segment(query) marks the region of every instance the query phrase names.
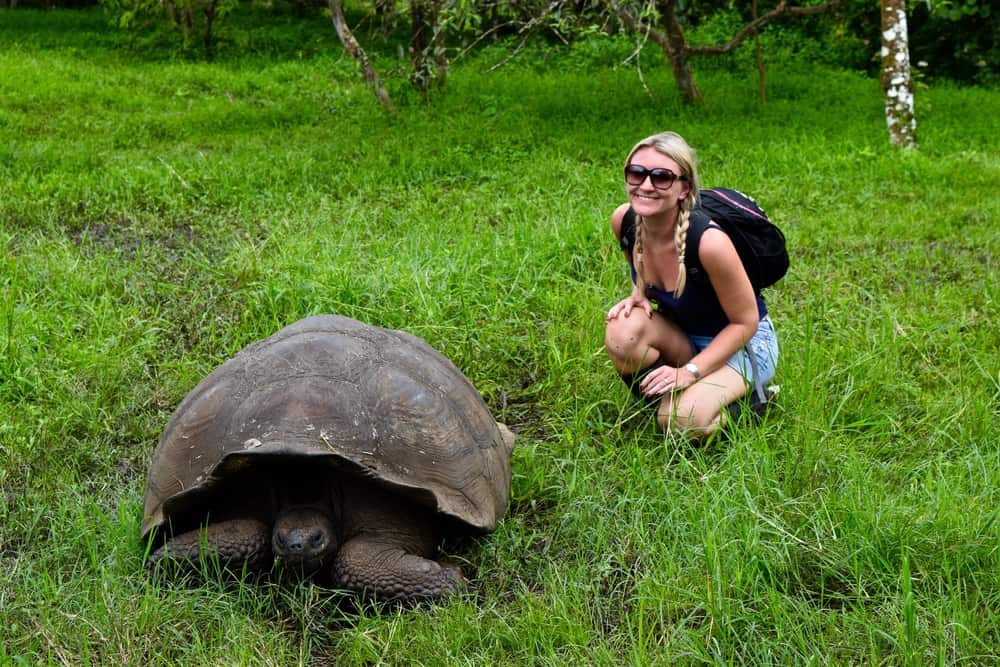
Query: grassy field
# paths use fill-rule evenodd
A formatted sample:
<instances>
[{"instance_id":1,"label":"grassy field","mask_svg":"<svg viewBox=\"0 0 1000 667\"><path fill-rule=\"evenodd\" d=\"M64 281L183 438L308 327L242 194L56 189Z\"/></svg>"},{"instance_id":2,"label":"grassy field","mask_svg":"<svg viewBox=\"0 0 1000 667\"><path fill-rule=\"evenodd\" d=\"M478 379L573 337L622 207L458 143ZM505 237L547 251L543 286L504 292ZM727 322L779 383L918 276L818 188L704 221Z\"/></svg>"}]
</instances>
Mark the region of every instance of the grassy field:
<instances>
[{"instance_id":1,"label":"grassy field","mask_svg":"<svg viewBox=\"0 0 1000 667\"><path fill-rule=\"evenodd\" d=\"M917 91L920 151L902 154L889 148L877 81L801 63L771 64L768 106L759 108L752 75L704 68L697 73L707 101L700 109L683 109L658 55L648 49L642 64L647 96L633 66L620 66L632 46L596 40L569 50L533 50L493 73L504 52L490 49L458 63L444 93L423 102L393 83L401 113L385 116L328 34L310 33L305 50L188 62L120 49L94 14L0 11L0 664L291 665L995 664L1000 661L1000 347L997 264L1000 242L1000 143L994 131L1000 91L937 85ZM152 449L177 402L211 369L250 342L314 313L337 313L418 334L451 358L518 435L510 511L495 534L447 552L473 580L469 595L416 609L358 610L317 587L210 581L190 588L147 579L139 533L142 488ZM636 139L660 129L679 130L699 151L703 181L753 192L786 231L794 260L789 276L766 294L782 343L780 404L764 424L702 449L664 437L628 397L602 351L603 314L627 289L627 272L608 230L607 217L623 197L619 165ZM399 64L383 56L378 65L389 75Z\"/></svg>"}]
</instances>

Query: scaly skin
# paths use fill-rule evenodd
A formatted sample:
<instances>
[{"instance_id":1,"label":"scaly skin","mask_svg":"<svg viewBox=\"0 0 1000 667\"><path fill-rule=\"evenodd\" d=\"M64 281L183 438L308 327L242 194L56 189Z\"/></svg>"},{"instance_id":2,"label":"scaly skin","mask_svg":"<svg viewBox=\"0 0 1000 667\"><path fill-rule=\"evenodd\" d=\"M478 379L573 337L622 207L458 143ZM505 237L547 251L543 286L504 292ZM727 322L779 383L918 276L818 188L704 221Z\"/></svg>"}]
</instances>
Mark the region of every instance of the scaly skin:
<instances>
[{"instance_id":1,"label":"scaly skin","mask_svg":"<svg viewBox=\"0 0 1000 667\"><path fill-rule=\"evenodd\" d=\"M267 568L270 562L270 545L271 531L265 523L252 519L234 519L209 524L203 529L187 531L169 539L151 554L147 562L147 568L152 569L160 563L171 563L185 567L197 567L202 556L202 550L205 546L206 555L216 555L224 564L246 563L247 570L256 571Z\"/></svg>"},{"instance_id":2,"label":"scaly skin","mask_svg":"<svg viewBox=\"0 0 1000 667\"><path fill-rule=\"evenodd\" d=\"M334 562L334 577L338 586L363 593L382 600L437 598L460 592L465 589L465 581L458 568L407 552L386 536L368 535L355 538L343 545Z\"/></svg>"},{"instance_id":3,"label":"scaly skin","mask_svg":"<svg viewBox=\"0 0 1000 667\"><path fill-rule=\"evenodd\" d=\"M467 584L458 567L434 560L440 538L432 511L364 480L342 479L324 508L321 497L333 487L332 483L297 475L298 486L278 492L280 508L276 513L244 498L231 499L246 511L261 513L259 520L244 517L213 522L199 530L190 530L171 537L149 556L147 567L170 566L196 571L204 556L211 555L230 569L246 567L248 571L268 571L275 560L307 577L315 575L320 582L382 600L411 600L441 598L466 590ZM320 489L317 495L307 492L311 489Z\"/></svg>"},{"instance_id":4,"label":"scaly skin","mask_svg":"<svg viewBox=\"0 0 1000 667\"><path fill-rule=\"evenodd\" d=\"M442 597L462 591L466 586L459 568L431 560L436 553L439 536L434 528L431 514L418 506L367 484L346 480L343 487L343 541L333 563L332 574L335 585L380 599L405 600Z\"/></svg>"}]
</instances>

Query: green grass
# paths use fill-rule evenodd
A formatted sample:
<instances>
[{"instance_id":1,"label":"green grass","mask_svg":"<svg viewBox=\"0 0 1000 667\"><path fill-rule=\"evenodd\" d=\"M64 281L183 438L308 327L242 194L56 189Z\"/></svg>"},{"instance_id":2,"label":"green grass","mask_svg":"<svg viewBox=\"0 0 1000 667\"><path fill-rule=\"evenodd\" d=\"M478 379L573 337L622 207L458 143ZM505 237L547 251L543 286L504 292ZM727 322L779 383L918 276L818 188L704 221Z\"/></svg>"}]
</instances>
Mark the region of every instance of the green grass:
<instances>
[{"instance_id":1,"label":"green grass","mask_svg":"<svg viewBox=\"0 0 1000 667\"><path fill-rule=\"evenodd\" d=\"M422 103L394 81L400 114L383 114L334 43L299 54L278 48L207 64L136 54L103 33L93 13L0 12L0 544L0 664L533 664L991 664L1000 661L1000 483L997 253L1000 249L1000 144L993 129L1000 91L936 86L917 91L920 152L901 154L888 147L877 80L792 62L770 65L768 106L758 108L753 77L705 68L697 73L707 100L701 109L683 109L654 50L644 56L643 74L653 99L607 43L527 52L510 66L488 73L504 52L493 48L467 58L452 71L446 91ZM316 588L211 579L191 587L147 580L138 535L142 487L153 446L174 407L202 376L245 345L307 315L329 311L418 334L451 358L478 387L496 414L518 431L510 511L495 534L448 553L474 580L470 596L411 610L346 610L342 599ZM608 231L607 217L623 196L619 163L637 138L667 127L682 132L699 151L704 182L753 192L786 231L794 260L789 276L767 294L782 344L780 406L762 427L740 429L729 441L701 449L664 437L628 397L602 352L602 314L626 289L627 273ZM376 54L383 72L399 66L390 55Z\"/></svg>"}]
</instances>

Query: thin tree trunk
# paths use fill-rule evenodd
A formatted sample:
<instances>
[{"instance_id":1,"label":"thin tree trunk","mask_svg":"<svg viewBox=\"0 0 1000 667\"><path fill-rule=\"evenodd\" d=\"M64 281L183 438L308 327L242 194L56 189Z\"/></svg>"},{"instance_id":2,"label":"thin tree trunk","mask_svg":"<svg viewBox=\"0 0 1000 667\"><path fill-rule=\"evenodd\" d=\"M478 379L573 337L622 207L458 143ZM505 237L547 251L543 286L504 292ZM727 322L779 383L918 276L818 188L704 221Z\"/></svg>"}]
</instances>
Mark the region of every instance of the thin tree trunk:
<instances>
[{"instance_id":1,"label":"thin tree trunk","mask_svg":"<svg viewBox=\"0 0 1000 667\"><path fill-rule=\"evenodd\" d=\"M374 7L378 25L380 25L385 34L390 34L395 27L398 19L398 13L394 6L393 0L375 0Z\"/></svg>"},{"instance_id":2,"label":"thin tree trunk","mask_svg":"<svg viewBox=\"0 0 1000 667\"><path fill-rule=\"evenodd\" d=\"M763 62L760 37L760 31L756 30L754 34L755 57L758 73L758 85L759 99L761 106L766 105L766 74ZM758 18L758 7L757 0L752 0L752 18L755 22Z\"/></svg>"},{"instance_id":3,"label":"thin tree trunk","mask_svg":"<svg viewBox=\"0 0 1000 667\"><path fill-rule=\"evenodd\" d=\"M347 24L344 14L341 0L327 0L334 26L341 42L350 55L357 61L362 70L363 76L378 100L387 111L396 112L394 104L373 67L365 51L354 37Z\"/></svg>"},{"instance_id":4,"label":"thin tree trunk","mask_svg":"<svg viewBox=\"0 0 1000 667\"><path fill-rule=\"evenodd\" d=\"M165 0L165 5L169 21L175 25L179 24L175 5L174 0Z\"/></svg>"},{"instance_id":5,"label":"thin tree trunk","mask_svg":"<svg viewBox=\"0 0 1000 667\"><path fill-rule=\"evenodd\" d=\"M211 0L204 9L204 16L205 22L203 36L203 48L207 60L214 60L214 55L212 31L217 12L217 6L218 0Z\"/></svg>"},{"instance_id":6,"label":"thin tree trunk","mask_svg":"<svg viewBox=\"0 0 1000 667\"><path fill-rule=\"evenodd\" d=\"M411 59L411 82L418 91L425 92L429 89L433 77L432 66L427 59L430 49L430 39L433 29L432 11L428 0L410 0L411 35L409 47Z\"/></svg>"},{"instance_id":7,"label":"thin tree trunk","mask_svg":"<svg viewBox=\"0 0 1000 667\"><path fill-rule=\"evenodd\" d=\"M189 42L191 34L193 30L193 21L190 6L184 4L179 11L179 23L182 33L185 45Z\"/></svg>"},{"instance_id":8,"label":"thin tree trunk","mask_svg":"<svg viewBox=\"0 0 1000 667\"><path fill-rule=\"evenodd\" d=\"M905 9L905 0L882 0L882 66L881 79L885 100L886 118L891 144L906 148L913 148L917 147L913 91L908 50L908 33Z\"/></svg>"},{"instance_id":9,"label":"thin tree trunk","mask_svg":"<svg viewBox=\"0 0 1000 667\"><path fill-rule=\"evenodd\" d=\"M444 35L440 25L440 0L411 0L410 6L411 20L411 33L410 50L412 66L411 81L419 91L426 92L432 87L443 88L447 71L448 62L444 50Z\"/></svg>"},{"instance_id":10,"label":"thin tree trunk","mask_svg":"<svg viewBox=\"0 0 1000 667\"><path fill-rule=\"evenodd\" d=\"M435 85L440 89L444 88L448 72L449 64L448 58L445 49L445 32L441 24L441 15L442 3L438 0L433 0L434 11L433 20L433 25L434 31L432 39L432 46L434 53L434 60L436 71Z\"/></svg>"}]
</instances>

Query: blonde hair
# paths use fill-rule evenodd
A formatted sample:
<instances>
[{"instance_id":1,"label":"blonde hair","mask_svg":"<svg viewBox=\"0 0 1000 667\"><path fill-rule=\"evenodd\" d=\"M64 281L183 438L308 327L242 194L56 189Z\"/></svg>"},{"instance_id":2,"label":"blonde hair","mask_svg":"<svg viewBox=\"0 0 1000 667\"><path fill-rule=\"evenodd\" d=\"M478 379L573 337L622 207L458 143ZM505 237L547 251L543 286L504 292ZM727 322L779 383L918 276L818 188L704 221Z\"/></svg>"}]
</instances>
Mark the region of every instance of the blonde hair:
<instances>
[{"instance_id":1,"label":"blonde hair","mask_svg":"<svg viewBox=\"0 0 1000 667\"><path fill-rule=\"evenodd\" d=\"M686 285L686 270L685 261L687 232L690 224L690 212L696 203L699 186L695 152L678 133L667 131L650 136L637 143L629 153L625 163L627 167L636 152L641 149L649 147L668 157L678 164L681 172L678 176L685 177L690 189L686 197L678 202L680 210L674 232L675 245L678 255L678 273L675 294L678 298L682 294ZM644 293L646 284L643 275L642 244L642 217L636 214L636 224L635 261L638 285Z\"/></svg>"}]
</instances>

